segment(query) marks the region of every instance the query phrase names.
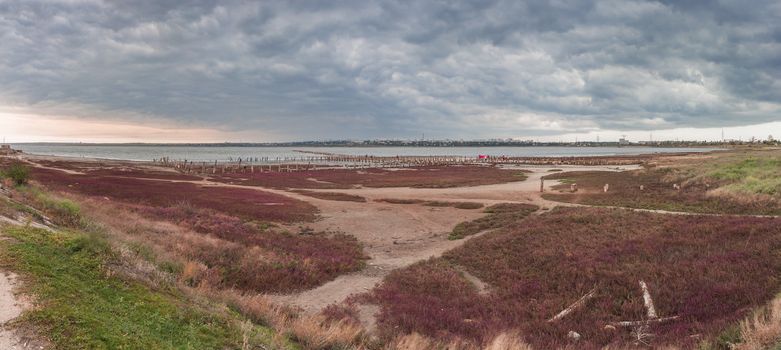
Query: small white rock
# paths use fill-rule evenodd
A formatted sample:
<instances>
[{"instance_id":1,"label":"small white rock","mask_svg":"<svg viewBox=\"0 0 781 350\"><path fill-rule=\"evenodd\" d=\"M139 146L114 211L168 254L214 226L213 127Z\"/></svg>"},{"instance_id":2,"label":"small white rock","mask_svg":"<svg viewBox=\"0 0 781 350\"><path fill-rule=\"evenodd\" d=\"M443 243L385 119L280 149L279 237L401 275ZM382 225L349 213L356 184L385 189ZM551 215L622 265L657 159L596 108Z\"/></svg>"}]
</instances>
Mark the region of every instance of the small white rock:
<instances>
[{"instance_id":1,"label":"small white rock","mask_svg":"<svg viewBox=\"0 0 781 350\"><path fill-rule=\"evenodd\" d=\"M567 335L568 338L572 340L577 341L580 339L581 335L578 333L574 331L569 331Z\"/></svg>"}]
</instances>

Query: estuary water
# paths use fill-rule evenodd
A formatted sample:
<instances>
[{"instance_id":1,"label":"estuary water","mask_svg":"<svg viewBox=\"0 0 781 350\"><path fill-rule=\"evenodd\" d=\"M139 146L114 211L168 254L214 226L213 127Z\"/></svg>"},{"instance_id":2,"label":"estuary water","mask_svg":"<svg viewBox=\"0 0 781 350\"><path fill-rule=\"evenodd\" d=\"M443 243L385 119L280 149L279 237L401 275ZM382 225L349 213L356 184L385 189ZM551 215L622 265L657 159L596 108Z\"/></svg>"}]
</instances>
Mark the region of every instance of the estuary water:
<instances>
[{"instance_id":1,"label":"estuary water","mask_svg":"<svg viewBox=\"0 0 781 350\"><path fill-rule=\"evenodd\" d=\"M313 156L310 152L353 155L394 156L452 156L475 157L479 155L502 156L551 156L590 156L631 155L655 153L692 152L706 152L718 149L716 148L671 148L649 147L567 147L541 146L493 147L244 147L222 146L136 145L90 145L68 144L12 144L13 148L30 154L60 156L82 158L92 158L143 161L167 157L173 160L210 161L226 161L240 158L293 158Z\"/></svg>"}]
</instances>

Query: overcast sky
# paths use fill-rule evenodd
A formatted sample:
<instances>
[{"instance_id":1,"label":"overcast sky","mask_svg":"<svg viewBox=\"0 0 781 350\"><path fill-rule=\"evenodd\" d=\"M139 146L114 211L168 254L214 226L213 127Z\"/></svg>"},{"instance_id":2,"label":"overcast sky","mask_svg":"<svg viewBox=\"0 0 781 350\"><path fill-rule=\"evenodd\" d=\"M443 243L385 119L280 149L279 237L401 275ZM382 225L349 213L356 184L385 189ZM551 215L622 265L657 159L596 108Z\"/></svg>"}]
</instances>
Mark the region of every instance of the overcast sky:
<instances>
[{"instance_id":1,"label":"overcast sky","mask_svg":"<svg viewBox=\"0 0 781 350\"><path fill-rule=\"evenodd\" d=\"M262 141L381 138L494 138L546 139L612 137L625 133L638 139L657 138L720 138L722 127L729 138L781 136L781 2L776 1L516 1L266 1L56 0L0 0L0 133L13 141Z\"/></svg>"}]
</instances>

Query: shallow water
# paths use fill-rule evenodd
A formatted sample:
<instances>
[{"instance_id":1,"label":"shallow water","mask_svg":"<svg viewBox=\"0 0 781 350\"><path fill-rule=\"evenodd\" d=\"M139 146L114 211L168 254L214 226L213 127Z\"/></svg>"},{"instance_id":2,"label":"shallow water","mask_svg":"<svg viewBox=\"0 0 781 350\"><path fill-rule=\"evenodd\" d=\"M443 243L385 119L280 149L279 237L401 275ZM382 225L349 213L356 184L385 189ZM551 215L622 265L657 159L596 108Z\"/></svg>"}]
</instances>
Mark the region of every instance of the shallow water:
<instances>
[{"instance_id":1,"label":"shallow water","mask_svg":"<svg viewBox=\"0 0 781 350\"><path fill-rule=\"evenodd\" d=\"M350 155L394 156L454 156L475 157L479 155L504 156L586 156L631 155L655 153L700 152L715 150L717 148L668 148L646 147L562 147L540 146L505 147L273 147L185 146L118 145L38 144L15 144L11 146L30 154L76 157L145 161L167 157L174 160L209 161L226 161L241 158L293 158L313 156L313 154L297 152L298 151L332 153Z\"/></svg>"}]
</instances>

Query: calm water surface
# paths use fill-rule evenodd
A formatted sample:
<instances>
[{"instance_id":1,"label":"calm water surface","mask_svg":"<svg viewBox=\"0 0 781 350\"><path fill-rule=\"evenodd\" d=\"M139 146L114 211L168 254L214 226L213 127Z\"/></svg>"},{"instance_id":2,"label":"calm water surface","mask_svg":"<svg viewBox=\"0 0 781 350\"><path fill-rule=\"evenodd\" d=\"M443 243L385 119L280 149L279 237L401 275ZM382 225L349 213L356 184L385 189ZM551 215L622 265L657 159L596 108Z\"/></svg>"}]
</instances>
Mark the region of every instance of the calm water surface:
<instances>
[{"instance_id":1,"label":"calm water surface","mask_svg":"<svg viewBox=\"0 0 781 350\"><path fill-rule=\"evenodd\" d=\"M630 155L656 153L689 152L707 152L718 148L667 148L645 147L548 147L544 146L534 147L226 147L123 145L62 145L40 144L15 144L11 146L30 154L91 158L146 161L163 157L178 160L186 159L196 161L226 161L231 159L255 157L267 157L271 159L289 157L303 157L311 155L296 151L320 152L353 155L396 156L458 156L475 157L482 154L494 156L587 156Z\"/></svg>"}]
</instances>

